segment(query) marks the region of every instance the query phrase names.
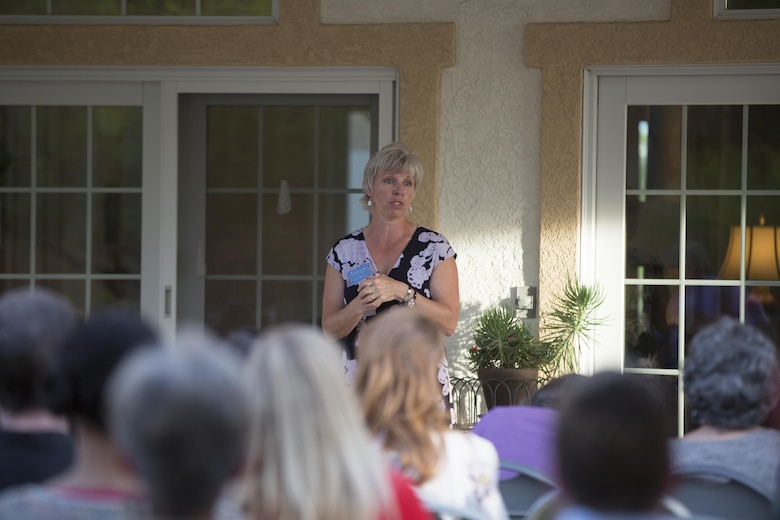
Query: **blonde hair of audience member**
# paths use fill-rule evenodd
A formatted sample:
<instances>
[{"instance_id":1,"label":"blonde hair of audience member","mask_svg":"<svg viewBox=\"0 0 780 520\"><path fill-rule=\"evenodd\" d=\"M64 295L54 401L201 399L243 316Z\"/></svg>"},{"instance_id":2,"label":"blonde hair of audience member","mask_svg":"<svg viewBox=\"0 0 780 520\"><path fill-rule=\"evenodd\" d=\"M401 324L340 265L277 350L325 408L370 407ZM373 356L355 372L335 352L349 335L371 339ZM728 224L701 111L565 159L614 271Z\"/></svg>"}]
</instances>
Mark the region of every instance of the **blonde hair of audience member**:
<instances>
[{"instance_id":1,"label":"blonde hair of audience member","mask_svg":"<svg viewBox=\"0 0 780 520\"><path fill-rule=\"evenodd\" d=\"M243 480L241 497L248 517L264 520L366 520L393 511L388 473L380 452L373 444L362 420L356 399L344 382L340 358L341 348L311 327L289 324L270 329L261 335L251 351L245 374L250 392L251 421L248 459Z\"/></svg>"},{"instance_id":2,"label":"blonde hair of audience member","mask_svg":"<svg viewBox=\"0 0 780 520\"><path fill-rule=\"evenodd\" d=\"M372 321L361 338L358 367L355 384L367 423L372 433L382 440L385 450L397 453L400 464L407 476L421 484L434 477L441 454L442 443L435 437L448 429L449 417L441 406L441 392L435 376L442 353L442 335L438 328L423 316L410 309L399 307Z\"/></svg>"}]
</instances>

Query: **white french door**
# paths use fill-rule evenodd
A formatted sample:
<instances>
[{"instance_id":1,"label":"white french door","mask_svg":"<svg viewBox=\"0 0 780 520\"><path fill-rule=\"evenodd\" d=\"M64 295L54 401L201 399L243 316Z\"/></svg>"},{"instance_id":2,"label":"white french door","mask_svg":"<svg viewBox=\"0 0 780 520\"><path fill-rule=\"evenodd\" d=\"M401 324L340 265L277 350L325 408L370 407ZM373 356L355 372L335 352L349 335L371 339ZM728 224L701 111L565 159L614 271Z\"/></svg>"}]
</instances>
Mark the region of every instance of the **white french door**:
<instances>
[{"instance_id":1,"label":"white french door","mask_svg":"<svg viewBox=\"0 0 780 520\"><path fill-rule=\"evenodd\" d=\"M780 247L756 248L769 243L759 235L780 236L780 67L755 67L698 69L598 69L587 75L583 186L582 273L585 280L595 281L606 290L605 321L589 359L592 370L613 369L639 374L652 380L664 392L677 435L690 428L680 381L686 346L698 329L726 314L757 326L776 341L780 338L780 268L756 269L762 256L776 265Z\"/></svg>"}]
</instances>

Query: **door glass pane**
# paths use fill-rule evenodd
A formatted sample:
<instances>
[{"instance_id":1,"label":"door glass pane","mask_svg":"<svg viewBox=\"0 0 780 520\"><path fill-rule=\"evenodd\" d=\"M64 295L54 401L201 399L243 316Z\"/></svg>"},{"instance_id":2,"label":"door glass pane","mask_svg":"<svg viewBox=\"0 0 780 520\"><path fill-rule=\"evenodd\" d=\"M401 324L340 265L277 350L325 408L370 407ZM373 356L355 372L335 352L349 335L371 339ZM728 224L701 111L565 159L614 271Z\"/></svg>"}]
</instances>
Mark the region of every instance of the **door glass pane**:
<instances>
[{"instance_id":1,"label":"door glass pane","mask_svg":"<svg viewBox=\"0 0 780 520\"><path fill-rule=\"evenodd\" d=\"M626 188L639 190L650 189L679 189L681 185L681 153L681 131L682 111L680 106L629 106L627 112L626 159Z\"/></svg>"},{"instance_id":2,"label":"door glass pane","mask_svg":"<svg viewBox=\"0 0 780 520\"><path fill-rule=\"evenodd\" d=\"M116 16L121 14L121 1L117 0L109 1L104 0L100 1L92 0L52 0L52 14L57 15L101 15L108 16L112 15Z\"/></svg>"},{"instance_id":3,"label":"door glass pane","mask_svg":"<svg viewBox=\"0 0 780 520\"><path fill-rule=\"evenodd\" d=\"M208 108L207 165L207 186L211 188L228 187L240 187L257 188L259 148L259 121L260 111L258 107L248 106L212 106Z\"/></svg>"},{"instance_id":4,"label":"door glass pane","mask_svg":"<svg viewBox=\"0 0 780 520\"><path fill-rule=\"evenodd\" d=\"M739 222L740 208L740 196L688 196L687 200L686 223L687 228L686 261L685 278L690 279L704 279L729 278L729 273L721 269L728 249L730 229L734 222Z\"/></svg>"},{"instance_id":5,"label":"door glass pane","mask_svg":"<svg viewBox=\"0 0 780 520\"><path fill-rule=\"evenodd\" d=\"M93 195L93 214L92 225L93 229L92 244L92 272L104 274L141 274L141 194L106 193Z\"/></svg>"},{"instance_id":6,"label":"door glass pane","mask_svg":"<svg viewBox=\"0 0 780 520\"><path fill-rule=\"evenodd\" d=\"M325 195L320 196L319 209L317 223L320 240L318 242L318 253L315 260L322 260L317 262L318 273L324 277L326 264L323 260L332 246L348 232L365 226L369 223L368 213L362 206L360 199L363 194L351 193L351 194Z\"/></svg>"},{"instance_id":7,"label":"door glass pane","mask_svg":"<svg viewBox=\"0 0 780 520\"><path fill-rule=\"evenodd\" d=\"M103 107L93 107L93 186L102 187L142 187L142 111L140 107Z\"/></svg>"},{"instance_id":8,"label":"door glass pane","mask_svg":"<svg viewBox=\"0 0 780 520\"><path fill-rule=\"evenodd\" d=\"M319 185L324 188L343 188L362 189L363 170L369 158L371 131L371 115L368 107L349 107L327 106L320 109L319 140Z\"/></svg>"},{"instance_id":9,"label":"door glass pane","mask_svg":"<svg viewBox=\"0 0 780 520\"><path fill-rule=\"evenodd\" d=\"M278 214L277 209L278 195L269 194L263 196L263 252L262 256L263 272L270 275L312 275L314 258L310 247L314 242L313 223L313 196L306 194L294 194L290 195L291 210L284 214ZM298 247L292 244L300 244L305 247Z\"/></svg>"},{"instance_id":10,"label":"door glass pane","mask_svg":"<svg viewBox=\"0 0 780 520\"><path fill-rule=\"evenodd\" d=\"M675 278L679 270L680 204L680 197L676 195L662 196L644 196L628 195L626 199L626 278Z\"/></svg>"},{"instance_id":11,"label":"door glass pane","mask_svg":"<svg viewBox=\"0 0 780 520\"><path fill-rule=\"evenodd\" d=\"M0 271L4 273L26 273L30 271L30 227L31 223L30 212L30 194L23 194L4 193L0 195L0 245L2 264Z\"/></svg>"},{"instance_id":12,"label":"door glass pane","mask_svg":"<svg viewBox=\"0 0 780 520\"><path fill-rule=\"evenodd\" d=\"M687 145L687 188L692 189L738 189L741 185L742 132L742 106L703 106L688 106Z\"/></svg>"},{"instance_id":13,"label":"door glass pane","mask_svg":"<svg viewBox=\"0 0 780 520\"><path fill-rule=\"evenodd\" d=\"M41 287L60 294L68 298L78 311L83 314L87 314L86 293L86 283L84 280L64 279L53 279L47 278L36 280L35 287Z\"/></svg>"},{"instance_id":14,"label":"door glass pane","mask_svg":"<svg viewBox=\"0 0 780 520\"><path fill-rule=\"evenodd\" d=\"M747 162L748 172L747 183L749 189L780 189L780 105L756 105L749 107L748 126L748 146L747 151L748 155Z\"/></svg>"},{"instance_id":15,"label":"door glass pane","mask_svg":"<svg viewBox=\"0 0 780 520\"><path fill-rule=\"evenodd\" d=\"M723 316L730 316L739 320L739 287L701 286L687 286L685 296L685 344L688 345L695 334L705 326L716 321Z\"/></svg>"},{"instance_id":16,"label":"door glass pane","mask_svg":"<svg viewBox=\"0 0 780 520\"><path fill-rule=\"evenodd\" d=\"M15 187L30 186L31 160L31 108L24 106L2 106L0 110L0 186Z\"/></svg>"},{"instance_id":17,"label":"door glass pane","mask_svg":"<svg viewBox=\"0 0 780 520\"><path fill-rule=\"evenodd\" d=\"M256 282L252 280L207 280L205 284L205 322L211 329L220 334L248 327L254 327L256 323L256 311L257 307L256 300Z\"/></svg>"},{"instance_id":18,"label":"door glass pane","mask_svg":"<svg viewBox=\"0 0 780 520\"><path fill-rule=\"evenodd\" d=\"M131 309L136 311L140 311L140 281L130 280L93 280L91 283L91 308L92 312L103 308L112 307L122 307Z\"/></svg>"},{"instance_id":19,"label":"door glass pane","mask_svg":"<svg viewBox=\"0 0 780 520\"><path fill-rule=\"evenodd\" d=\"M668 285L629 286L625 287L625 368L676 368L678 364L677 354L678 346L678 321L675 307L679 287Z\"/></svg>"},{"instance_id":20,"label":"door glass pane","mask_svg":"<svg viewBox=\"0 0 780 520\"><path fill-rule=\"evenodd\" d=\"M203 16L234 16L238 15L247 16L271 16L272 12L272 0L254 0L250 1L242 0L234 0L230 1L222 0L201 0L202 12Z\"/></svg>"},{"instance_id":21,"label":"door glass pane","mask_svg":"<svg viewBox=\"0 0 780 520\"><path fill-rule=\"evenodd\" d=\"M748 10L780 8L780 0L725 0L727 10Z\"/></svg>"},{"instance_id":22,"label":"door glass pane","mask_svg":"<svg viewBox=\"0 0 780 520\"><path fill-rule=\"evenodd\" d=\"M192 0L167 0L163 3L158 0L127 0L127 14L140 16L149 15L191 16L196 14L195 7L195 2Z\"/></svg>"},{"instance_id":23,"label":"door glass pane","mask_svg":"<svg viewBox=\"0 0 780 520\"><path fill-rule=\"evenodd\" d=\"M262 321L264 327L285 322L294 322L311 323L313 291L316 287L310 282L298 282L264 281L261 288L263 302Z\"/></svg>"},{"instance_id":24,"label":"door glass pane","mask_svg":"<svg viewBox=\"0 0 780 520\"><path fill-rule=\"evenodd\" d=\"M209 274L255 274L257 270L257 194L208 194L207 198L206 225L206 242L208 246L206 253L206 264Z\"/></svg>"},{"instance_id":25,"label":"door glass pane","mask_svg":"<svg viewBox=\"0 0 780 520\"><path fill-rule=\"evenodd\" d=\"M44 187L84 187L86 183L87 161L87 107L37 107L37 185Z\"/></svg>"},{"instance_id":26,"label":"door glass pane","mask_svg":"<svg viewBox=\"0 0 780 520\"><path fill-rule=\"evenodd\" d=\"M291 188L312 188L315 177L315 159L318 111L317 107L305 106L271 106L263 109L263 188L279 188L282 180L287 180Z\"/></svg>"},{"instance_id":27,"label":"door glass pane","mask_svg":"<svg viewBox=\"0 0 780 520\"><path fill-rule=\"evenodd\" d=\"M664 403L666 412L666 421L667 433L669 437L677 437L678 405L678 392L679 390L677 377L664 375L659 376L653 375L633 375L647 382L649 387L653 389L659 397L662 403Z\"/></svg>"},{"instance_id":28,"label":"door glass pane","mask_svg":"<svg viewBox=\"0 0 780 520\"><path fill-rule=\"evenodd\" d=\"M76 194L42 193L37 196L38 204L36 214L36 271L40 273L86 273L86 194Z\"/></svg>"}]
</instances>

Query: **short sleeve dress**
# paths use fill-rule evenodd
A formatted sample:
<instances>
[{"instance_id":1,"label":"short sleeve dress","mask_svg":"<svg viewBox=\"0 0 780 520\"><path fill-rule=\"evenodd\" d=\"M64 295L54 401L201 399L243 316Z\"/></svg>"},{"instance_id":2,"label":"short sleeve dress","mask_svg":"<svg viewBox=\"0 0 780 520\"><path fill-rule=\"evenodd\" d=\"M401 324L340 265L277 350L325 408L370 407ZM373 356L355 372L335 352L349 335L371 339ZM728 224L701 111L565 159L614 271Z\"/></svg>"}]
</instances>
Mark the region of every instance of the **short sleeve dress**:
<instances>
[{"instance_id":1,"label":"short sleeve dress","mask_svg":"<svg viewBox=\"0 0 780 520\"><path fill-rule=\"evenodd\" d=\"M387 276L410 285L419 293L430 299L430 280L433 270L443 261L457 256L447 239L442 235L419 225ZM326 261L341 274L344 284L344 300L345 306L357 296L358 279L356 283L354 273L358 271L374 275L378 270L370 254L361 228L351 233L337 242L328 253ZM358 333L372 317L398 304L396 302L385 302L373 313L364 315L356 327L343 339L345 364L345 377L349 382L354 372ZM443 395L449 396L449 380L445 355L439 369L438 379L442 386Z\"/></svg>"}]
</instances>

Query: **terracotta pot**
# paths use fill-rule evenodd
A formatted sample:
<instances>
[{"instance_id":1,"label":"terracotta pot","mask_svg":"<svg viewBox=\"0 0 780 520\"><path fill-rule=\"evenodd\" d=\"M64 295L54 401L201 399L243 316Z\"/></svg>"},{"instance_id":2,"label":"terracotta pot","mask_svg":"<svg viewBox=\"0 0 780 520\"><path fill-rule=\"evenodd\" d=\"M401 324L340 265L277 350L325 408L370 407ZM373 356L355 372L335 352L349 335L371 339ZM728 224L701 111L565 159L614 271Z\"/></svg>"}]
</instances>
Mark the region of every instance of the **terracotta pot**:
<instances>
[{"instance_id":1,"label":"terracotta pot","mask_svg":"<svg viewBox=\"0 0 780 520\"><path fill-rule=\"evenodd\" d=\"M509 406L527 404L537 388L538 382L538 369L530 368L481 368L476 371L481 385L487 409L491 409L495 406Z\"/></svg>"}]
</instances>

